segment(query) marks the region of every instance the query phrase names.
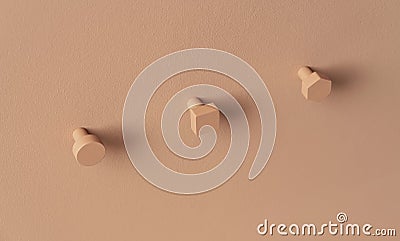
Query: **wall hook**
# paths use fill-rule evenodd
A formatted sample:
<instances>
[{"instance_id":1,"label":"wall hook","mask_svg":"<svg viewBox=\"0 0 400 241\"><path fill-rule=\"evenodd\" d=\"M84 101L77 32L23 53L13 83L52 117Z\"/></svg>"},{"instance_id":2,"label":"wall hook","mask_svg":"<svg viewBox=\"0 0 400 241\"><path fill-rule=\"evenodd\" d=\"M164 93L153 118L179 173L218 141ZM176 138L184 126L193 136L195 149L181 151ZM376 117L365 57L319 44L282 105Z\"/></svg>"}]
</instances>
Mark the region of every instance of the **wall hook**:
<instances>
[{"instance_id":1,"label":"wall hook","mask_svg":"<svg viewBox=\"0 0 400 241\"><path fill-rule=\"evenodd\" d=\"M321 101L330 94L331 90L331 80L325 76L325 77L316 72L313 72L310 68L305 66L306 67L301 67L298 71L298 75L299 77L302 81L302 86L301 91L304 97L309 100L317 101Z\"/></svg>"},{"instance_id":2,"label":"wall hook","mask_svg":"<svg viewBox=\"0 0 400 241\"><path fill-rule=\"evenodd\" d=\"M73 148L73 153L77 161L81 164L87 166L95 165L103 159L105 155L105 148L101 141L96 135L90 134L88 132L85 128L78 128L73 131L73 137L75 141Z\"/></svg>"},{"instance_id":3,"label":"wall hook","mask_svg":"<svg viewBox=\"0 0 400 241\"><path fill-rule=\"evenodd\" d=\"M220 112L216 105L213 103L204 104L199 98L195 97L190 99L189 99L187 103L187 106L190 110L191 128L194 133L194 134L198 135L200 130L202 126L207 125L213 126L212 127L216 130L220 129L219 128L220 116Z\"/></svg>"}]
</instances>

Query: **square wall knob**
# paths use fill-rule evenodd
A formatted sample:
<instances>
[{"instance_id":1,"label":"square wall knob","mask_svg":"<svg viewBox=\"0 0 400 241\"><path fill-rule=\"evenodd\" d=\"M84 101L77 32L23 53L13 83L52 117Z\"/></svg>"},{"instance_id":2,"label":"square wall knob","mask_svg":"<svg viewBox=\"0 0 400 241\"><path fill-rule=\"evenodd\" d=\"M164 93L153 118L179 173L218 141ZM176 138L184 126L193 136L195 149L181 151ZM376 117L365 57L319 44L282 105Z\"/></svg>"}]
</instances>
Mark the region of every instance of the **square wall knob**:
<instances>
[{"instance_id":1,"label":"square wall knob","mask_svg":"<svg viewBox=\"0 0 400 241\"><path fill-rule=\"evenodd\" d=\"M220 116L220 112L214 103L204 104L199 101L195 101L192 99L188 101L188 105L190 105L190 110L191 128L194 133L194 134L199 135L199 132L202 126L208 125L212 127L216 130L220 129L219 128Z\"/></svg>"}]
</instances>

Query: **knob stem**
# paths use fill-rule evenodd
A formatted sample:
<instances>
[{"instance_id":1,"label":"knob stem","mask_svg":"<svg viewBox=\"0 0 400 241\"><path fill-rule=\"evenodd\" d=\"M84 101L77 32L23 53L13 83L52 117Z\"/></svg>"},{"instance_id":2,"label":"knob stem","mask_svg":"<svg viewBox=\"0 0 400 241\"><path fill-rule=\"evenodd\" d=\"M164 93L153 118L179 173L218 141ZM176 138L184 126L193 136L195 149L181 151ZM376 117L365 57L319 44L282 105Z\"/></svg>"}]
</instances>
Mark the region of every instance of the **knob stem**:
<instances>
[{"instance_id":1,"label":"knob stem","mask_svg":"<svg viewBox=\"0 0 400 241\"><path fill-rule=\"evenodd\" d=\"M195 97L191 98L187 101L187 107L190 108L195 107L193 106L203 105L203 103L199 98Z\"/></svg>"},{"instance_id":2,"label":"knob stem","mask_svg":"<svg viewBox=\"0 0 400 241\"><path fill-rule=\"evenodd\" d=\"M304 66L305 67L301 67L298 71L298 75L301 80L305 80L308 76L312 74L313 71L308 67Z\"/></svg>"},{"instance_id":3,"label":"knob stem","mask_svg":"<svg viewBox=\"0 0 400 241\"><path fill-rule=\"evenodd\" d=\"M86 135L88 135L88 131L84 128L78 128L74 130L73 133L73 139L76 141L80 138Z\"/></svg>"}]
</instances>

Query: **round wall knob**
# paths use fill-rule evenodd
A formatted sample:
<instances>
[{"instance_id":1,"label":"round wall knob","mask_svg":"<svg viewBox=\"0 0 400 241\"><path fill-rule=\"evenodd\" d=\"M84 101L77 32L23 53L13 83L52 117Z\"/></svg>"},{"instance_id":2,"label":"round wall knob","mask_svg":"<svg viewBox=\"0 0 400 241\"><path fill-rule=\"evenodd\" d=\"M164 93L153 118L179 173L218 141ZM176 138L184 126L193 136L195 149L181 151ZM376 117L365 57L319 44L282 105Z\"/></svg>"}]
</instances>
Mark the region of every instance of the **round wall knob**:
<instances>
[{"instance_id":1,"label":"round wall knob","mask_svg":"<svg viewBox=\"0 0 400 241\"><path fill-rule=\"evenodd\" d=\"M95 165L103 159L105 155L105 148L98 137L92 134L88 134L87 130L83 128L78 128L74 130L73 135L75 142L73 146L73 153L77 161L81 164L87 166Z\"/></svg>"},{"instance_id":2,"label":"round wall knob","mask_svg":"<svg viewBox=\"0 0 400 241\"><path fill-rule=\"evenodd\" d=\"M331 80L330 80L326 77L324 77L318 73L317 72L313 72L309 67L301 67L298 71L298 75L299 77L302 81L302 87L301 91L303 95L306 99L316 101L320 101L322 100L330 94L331 90Z\"/></svg>"}]
</instances>

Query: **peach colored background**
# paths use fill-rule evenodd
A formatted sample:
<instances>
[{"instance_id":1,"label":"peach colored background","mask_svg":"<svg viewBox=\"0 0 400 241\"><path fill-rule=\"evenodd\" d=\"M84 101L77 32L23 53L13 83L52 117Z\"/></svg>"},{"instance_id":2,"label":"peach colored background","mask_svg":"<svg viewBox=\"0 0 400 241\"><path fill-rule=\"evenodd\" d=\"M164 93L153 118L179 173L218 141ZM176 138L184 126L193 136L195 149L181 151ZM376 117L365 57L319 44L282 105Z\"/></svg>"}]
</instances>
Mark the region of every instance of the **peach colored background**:
<instances>
[{"instance_id":1,"label":"peach colored background","mask_svg":"<svg viewBox=\"0 0 400 241\"><path fill-rule=\"evenodd\" d=\"M272 238L257 236L256 226L266 218L275 223L329 222L340 211L346 212L351 222L370 223L378 227L393 227L400 231L399 159L400 41L400 1L200 1L98 1L52 0L36 1L2 0L0 4L0 228L0 240L62 240L266 240ZM158 154L166 157L165 164L174 169L186 172L196 172L210 169L225 154L229 137L229 127L223 124L215 153L194 165L174 157L160 141L159 111L169 96L190 83L215 83L230 91L237 97L249 116L252 136L249 155L239 172L223 186L205 194L190 196L174 195L155 188L140 176L129 161L122 142L121 122L124 100L130 86L139 72L154 60L171 52L192 47L208 47L228 51L244 59L256 69L268 87L276 106L278 127L275 149L266 168L252 183L246 179L259 139L259 124L253 103L244 90L225 77L202 71L187 73L173 78L160 88L154 97L147 115L152 119L146 125L154 127L149 133L150 141ZM72 155L72 129L83 125L103 140L107 150L105 161L96 166L88 168L79 166ZM300 92L300 82L296 76L297 69L306 63L334 79L333 94L322 103L306 102ZM188 144L195 145L198 140L188 131L187 116L181 122L183 137ZM320 240L363 240L367 238L337 237L324 236ZM275 235L276 240L291 239ZM297 239L310 241L314 238L303 237Z\"/></svg>"}]
</instances>

